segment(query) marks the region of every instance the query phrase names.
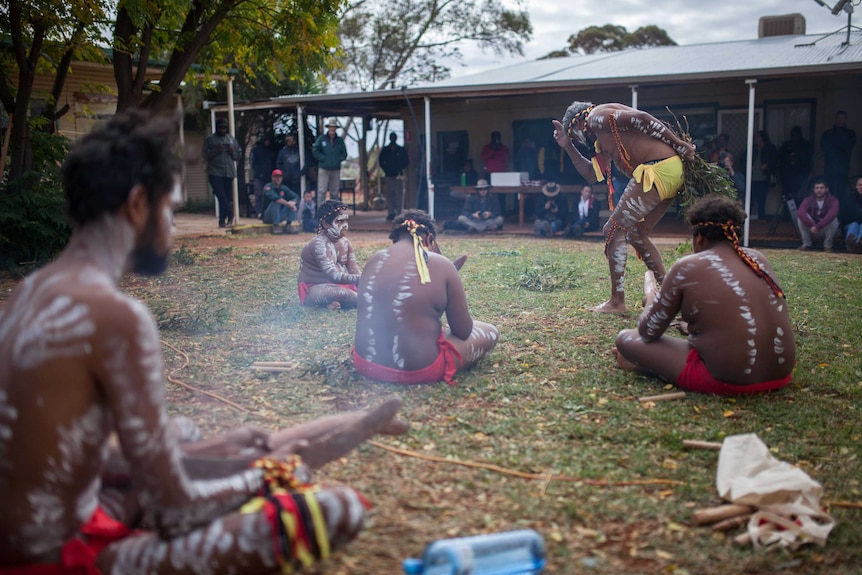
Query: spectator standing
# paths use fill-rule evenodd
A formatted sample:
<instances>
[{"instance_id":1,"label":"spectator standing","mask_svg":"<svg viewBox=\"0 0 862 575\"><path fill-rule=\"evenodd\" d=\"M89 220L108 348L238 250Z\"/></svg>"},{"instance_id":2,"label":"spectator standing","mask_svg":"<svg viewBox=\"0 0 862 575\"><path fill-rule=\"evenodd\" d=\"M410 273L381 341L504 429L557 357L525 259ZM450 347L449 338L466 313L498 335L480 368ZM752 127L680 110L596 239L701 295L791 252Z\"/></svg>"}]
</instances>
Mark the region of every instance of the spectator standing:
<instances>
[{"instance_id":1,"label":"spectator standing","mask_svg":"<svg viewBox=\"0 0 862 575\"><path fill-rule=\"evenodd\" d=\"M711 163L718 163L720 166L720 160L723 153L729 152L729 134L725 133L719 134L715 145L710 152L708 160Z\"/></svg>"},{"instance_id":2,"label":"spectator standing","mask_svg":"<svg viewBox=\"0 0 862 575\"><path fill-rule=\"evenodd\" d=\"M812 238L823 238L824 251L833 252L833 239L839 228L838 216L840 207L838 199L830 193L828 185L822 177L814 178L812 193L803 200L797 210L798 226L803 242L799 250L812 250Z\"/></svg>"},{"instance_id":3,"label":"spectator standing","mask_svg":"<svg viewBox=\"0 0 862 575\"><path fill-rule=\"evenodd\" d=\"M307 159L305 167L301 165L300 156L300 152L297 138L295 133L288 133L285 138L285 145L278 153L275 167L283 172L283 183L298 195L302 189L301 177L307 174L308 164Z\"/></svg>"},{"instance_id":4,"label":"spectator standing","mask_svg":"<svg viewBox=\"0 0 862 575\"><path fill-rule=\"evenodd\" d=\"M769 188L773 180L778 161L778 151L771 141L768 134L765 130L758 130L754 136L754 145L752 158L751 197L752 203L749 207L752 220L766 217L766 201ZM744 197L745 184L742 176L742 186L741 190L737 187L741 197Z\"/></svg>"},{"instance_id":5,"label":"spectator standing","mask_svg":"<svg viewBox=\"0 0 862 575\"><path fill-rule=\"evenodd\" d=\"M298 195L283 183L282 171L277 169L272 172L272 181L264 187L264 193L268 202L263 217L263 223L272 225L272 233L282 233L291 234L298 233L298 229L292 225L297 219L297 203L299 199Z\"/></svg>"},{"instance_id":6,"label":"spectator standing","mask_svg":"<svg viewBox=\"0 0 862 575\"><path fill-rule=\"evenodd\" d=\"M341 164L347 157L346 145L343 139L337 134L338 122L333 118L327 122L327 132L317 137L312 148L312 153L318 164L317 197L316 201L319 206L327 199L337 199L340 186L341 172Z\"/></svg>"},{"instance_id":7,"label":"spectator standing","mask_svg":"<svg viewBox=\"0 0 862 575\"><path fill-rule=\"evenodd\" d=\"M387 206L387 220L392 221L396 215L403 210L403 198L404 188L403 173L409 164L409 159L406 149L397 143L397 135L393 131L389 136L390 143L382 148L379 155L378 162L385 175L385 191Z\"/></svg>"},{"instance_id":8,"label":"spectator standing","mask_svg":"<svg viewBox=\"0 0 862 575\"><path fill-rule=\"evenodd\" d=\"M490 173L505 172L508 166L510 153L508 147L504 145L499 131L492 131L490 142L483 147L481 154L481 158L483 162L483 170L485 179L490 179Z\"/></svg>"},{"instance_id":9,"label":"spectator standing","mask_svg":"<svg viewBox=\"0 0 862 575\"><path fill-rule=\"evenodd\" d=\"M567 235L577 239L583 237L584 233L598 231L599 229L599 217L600 205L593 196L591 185L584 185L581 190L581 194L576 209L574 223L566 229Z\"/></svg>"},{"instance_id":10,"label":"spectator standing","mask_svg":"<svg viewBox=\"0 0 862 575\"><path fill-rule=\"evenodd\" d=\"M560 194L560 186L553 182L548 182L542 187L542 191L544 202L540 201L537 206L536 213L536 218L534 224L534 235L537 237L552 237L555 233L563 230L566 226L569 219L568 198L564 195Z\"/></svg>"},{"instance_id":11,"label":"spectator standing","mask_svg":"<svg viewBox=\"0 0 862 575\"><path fill-rule=\"evenodd\" d=\"M515 170L519 172L528 172L528 180L539 180L541 175L539 169L538 156L538 152L535 141L527 135L524 139L514 158L514 162Z\"/></svg>"},{"instance_id":12,"label":"spectator standing","mask_svg":"<svg viewBox=\"0 0 862 575\"><path fill-rule=\"evenodd\" d=\"M840 111L836 113L833 127L824 131L821 138L821 148L824 158L824 176L832 192L838 197L843 197L847 187L851 154L856 142L856 135L854 130L848 128L846 124L847 116L846 111Z\"/></svg>"},{"instance_id":13,"label":"spectator standing","mask_svg":"<svg viewBox=\"0 0 862 575\"><path fill-rule=\"evenodd\" d=\"M808 179L811 171L812 159L812 150L808 141L803 138L802 129L798 126L792 126L790 134L790 138L782 144L778 154L778 170L783 196L794 199L799 204L806 192Z\"/></svg>"},{"instance_id":14,"label":"spectator standing","mask_svg":"<svg viewBox=\"0 0 862 575\"><path fill-rule=\"evenodd\" d=\"M856 179L854 189L846 194L840 201L840 207L839 221L845 225L845 232L846 234L845 243L847 251L851 251L857 253L862 253L862 176Z\"/></svg>"},{"instance_id":15,"label":"spectator standing","mask_svg":"<svg viewBox=\"0 0 862 575\"><path fill-rule=\"evenodd\" d=\"M240 152L238 142L228 131L228 120L220 117L216 122L216 132L205 139L202 148L202 155L205 161L208 179L214 195L217 199L219 227L226 227L233 222L233 191L232 184L237 175L237 168L236 163L240 157Z\"/></svg>"},{"instance_id":16,"label":"spectator standing","mask_svg":"<svg viewBox=\"0 0 862 575\"><path fill-rule=\"evenodd\" d=\"M262 218L265 206L265 196L263 192L264 186L271 181L271 176L272 172L276 167L276 152L272 134L266 133L258 140L252 148L250 156L250 161L253 177L253 186L255 198L255 210L258 217Z\"/></svg>"},{"instance_id":17,"label":"spectator standing","mask_svg":"<svg viewBox=\"0 0 862 575\"><path fill-rule=\"evenodd\" d=\"M498 198L490 193L490 187L487 180L481 178L474 187L475 192L467 196L461 215L457 218L459 223L472 233L481 233L492 230L502 229L503 219Z\"/></svg>"},{"instance_id":18,"label":"spectator standing","mask_svg":"<svg viewBox=\"0 0 862 575\"><path fill-rule=\"evenodd\" d=\"M306 190L303 194L303 198L300 202L298 211L301 224L302 231L308 233L315 233L317 228L317 222L315 198L316 194L314 190Z\"/></svg>"}]
</instances>

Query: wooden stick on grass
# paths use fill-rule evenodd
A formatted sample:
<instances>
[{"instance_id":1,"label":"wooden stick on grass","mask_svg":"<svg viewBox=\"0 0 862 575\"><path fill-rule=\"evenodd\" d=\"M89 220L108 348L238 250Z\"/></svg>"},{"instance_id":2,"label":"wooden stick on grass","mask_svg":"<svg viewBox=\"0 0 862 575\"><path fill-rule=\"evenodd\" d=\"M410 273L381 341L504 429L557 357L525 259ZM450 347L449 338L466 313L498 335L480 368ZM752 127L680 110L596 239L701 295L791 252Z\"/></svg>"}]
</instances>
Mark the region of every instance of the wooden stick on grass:
<instances>
[{"instance_id":1,"label":"wooden stick on grass","mask_svg":"<svg viewBox=\"0 0 862 575\"><path fill-rule=\"evenodd\" d=\"M651 402L672 400L681 399L686 397L686 392L674 392L672 393L663 394L652 396L647 396L638 398L640 402Z\"/></svg>"},{"instance_id":2,"label":"wooden stick on grass","mask_svg":"<svg viewBox=\"0 0 862 575\"><path fill-rule=\"evenodd\" d=\"M716 442L710 442L698 440L683 440L683 446L689 448L712 450L720 450L723 444Z\"/></svg>"},{"instance_id":3,"label":"wooden stick on grass","mask_svg":"<svg viewBox=\"0 0 862 575\"><path fill-rule=\"evenodd\" d=\"M745 514L750 514L755 510L751 505L727 504L715 507L702 509L694 511L692 515L692 523L695 525L708 525Z\"/></svg>"}]
</instances>

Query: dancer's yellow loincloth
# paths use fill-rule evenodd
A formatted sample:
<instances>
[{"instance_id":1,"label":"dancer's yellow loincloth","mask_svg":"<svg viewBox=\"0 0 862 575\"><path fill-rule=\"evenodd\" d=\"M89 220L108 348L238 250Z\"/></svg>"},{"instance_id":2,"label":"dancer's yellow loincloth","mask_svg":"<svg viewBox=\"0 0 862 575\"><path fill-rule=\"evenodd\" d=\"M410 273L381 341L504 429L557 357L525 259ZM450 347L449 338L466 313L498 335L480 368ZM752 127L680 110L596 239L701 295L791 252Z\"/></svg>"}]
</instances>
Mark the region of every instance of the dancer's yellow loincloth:
<instances>
[{"instance_id":1,"label":"dancer's yellow loincloth","mask_svg":"<svg viewBox=\"0 0 862 575\"><path fill-rule=\"evenodd\" d=\"M662 200L675 197L682 186L684 181L682 160L677 154L664 160L637 165L633 172L633 176L636 182L641 183L645 193L655 187ZM599 165L597 157L593 157L591 161L598 181L604 181L605 177Z\"/></svg>"}]
</instances>

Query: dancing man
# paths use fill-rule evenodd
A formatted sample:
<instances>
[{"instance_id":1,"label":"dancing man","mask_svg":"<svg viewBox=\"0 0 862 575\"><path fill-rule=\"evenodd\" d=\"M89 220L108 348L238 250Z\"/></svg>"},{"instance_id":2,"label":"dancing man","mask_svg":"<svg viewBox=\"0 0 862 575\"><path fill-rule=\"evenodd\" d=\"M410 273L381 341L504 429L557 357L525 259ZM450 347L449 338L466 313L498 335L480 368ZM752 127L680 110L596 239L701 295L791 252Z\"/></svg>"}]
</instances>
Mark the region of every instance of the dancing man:
<instances>
[{"instance_id":1,"label":"dancing man","mask_svg":"<svg viewBox=\"0 0 862 575\"><path fill-rule=\"evenodd\" d=\"M680 259L672 267L659 291L649 270L646 274L644 293L644 310L639 319L637 328L623 330L617 335L614 353L620 367L652 374L682 389L704 393L739 395L779 389L790 382L795 362L795 339L784 294L775 279L775 273L765 256L760 252L739 246L737 233L747 216L736 202L716 194L699 199L687 215L695 254ZM678 313L682 315L680 330L688 336L688 340L664 334Z\"/></svg>"},{"instance_id":2,"label":"dancing man","mask_svg":"<svg viewBox=\"0 0 862 575\"><path fill-rule=\"evenodd\" d=\"M298 286L299 299L303 306L324 306L330 309L350 308L356 307L357 287L360 276L360 270L356 261L353 246L347 238L349 216L346 204L336 200L327 200L319 209L317 235L305 245L301 253Z\"/></svg>"},{"instance_id":3,"label":"dancing man","mask_svg":"<svg viewBox=\"0 0 862 575\"><path fill-rule=\"evenodd\" d=\"M613 163L630 179L624 193L604 227L606 256L609 262L611 281L611 295L609 300L591 309L602 312L626 312L624 277L627 260L627 241L631 243L659 283L665 278L665 270L658 250L649 237L650 232L664 214L683 185L683 160L695 159L695 146L682 139L662 122L647 113L618 103L594 104L575 101L567 109L562 122L553 119L555 140L566 152L581 176L591 183L606 180L612 195L611 168ZM594 146L596 153L592 161L585 158L574 144L575 140L585 145Z\"/></svg>"}]
</instances>

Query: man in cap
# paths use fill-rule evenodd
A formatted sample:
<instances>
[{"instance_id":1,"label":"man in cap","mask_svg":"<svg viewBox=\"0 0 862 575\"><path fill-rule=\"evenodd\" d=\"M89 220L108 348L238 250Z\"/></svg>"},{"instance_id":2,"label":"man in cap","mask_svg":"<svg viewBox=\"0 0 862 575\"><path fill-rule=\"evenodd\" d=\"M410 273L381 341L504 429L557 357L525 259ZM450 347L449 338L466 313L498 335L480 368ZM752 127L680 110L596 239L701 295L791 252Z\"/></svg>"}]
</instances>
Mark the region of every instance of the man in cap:
<instances>
[{"instance_id":1,"label":"man in cap","mask_svg":"<svg viewBox=\"0 0 862 575\"><path fill-rule=\"evenodd\" d=\"M390 143L381 149L378 162L385 175L385 191L388 215L387 220L391 221L403 209L403 195L404 187L402 174L409 164L409 158L406 150L401 146L397 144L397 135L393 132L389 135Z\"/></svg>"},{"instance_id":2,"label":"man in cap","mask_svg":"<svg viewBox=\"0 0 862 575\"><path fill-rule=\"evenodd\" d=\"M539 237L552 237L555 233L563 230L567 225L569 216L568 199L565 195L560 195L560 186L554 182L548 182L541 189L543 197L539 199L536 209L536 218L534 224L534 236Z\"/></svg>"},{"instance_id":3,"label":"man in cap","mask_svg":"<svg viewBox=\"0 0 862 575\"><path fill-rule=\"evenodd\" d=\"M312 148L312 154L318 163L317 204L321 206L326 199L338 199L338 193L340 186L340 179L341 163L348 157L345 142L337 133L338 122L333 118L327 122L327 131L316 139Z\"/></svg>"},{"instance_id":4,"label":"man in cap","mask_svg":"<svg viewBox=\"0 0 862 575\"><path fill-rule=\"evenodd\" d=\"M481 178L474 187L475 192L468 195L461 213L457 221L471 233L480 233L491 230L502 229L503 219L499 202L497 197L490 194L490 187L487 180Z\"/></svg>"},{"instance_id":5,"label":"man in cap","mask_svg":"<svg viewBox=\"0 0 862 575\"><path fill-rule=\"evenodd\" d=\"M282 183L283 175L281 170L277 169L272 172L272 181L263 188L268 203L264 210L263 223L272 225L272 233L284 233L291 234L299 232L298 228L292 225L297 219L298 212L297 207L299 200L299 195Z\"/></svg>"},{"instance_id":6,"label":"man in cap","mask_svg":"<svg viewBox=\"0 0 862 575\"><path fill-rule=\"evenodd\" d=\"M233 189L232 184L237 175L237 168L236 163L240 158L240 151L238 142L228 131L228 120L220 117L216 122L216 132L205 139L202 148L202 155L206 163L207 174L212 191L218 202L218 213L219 227L225 227L233 221Z\"/></svg>"}]
</instances>

